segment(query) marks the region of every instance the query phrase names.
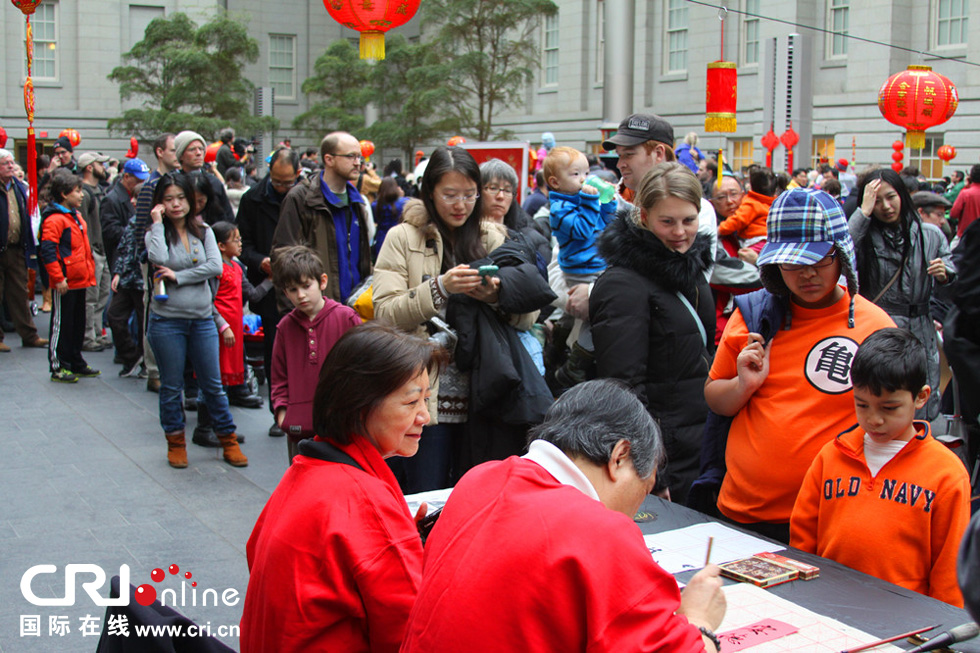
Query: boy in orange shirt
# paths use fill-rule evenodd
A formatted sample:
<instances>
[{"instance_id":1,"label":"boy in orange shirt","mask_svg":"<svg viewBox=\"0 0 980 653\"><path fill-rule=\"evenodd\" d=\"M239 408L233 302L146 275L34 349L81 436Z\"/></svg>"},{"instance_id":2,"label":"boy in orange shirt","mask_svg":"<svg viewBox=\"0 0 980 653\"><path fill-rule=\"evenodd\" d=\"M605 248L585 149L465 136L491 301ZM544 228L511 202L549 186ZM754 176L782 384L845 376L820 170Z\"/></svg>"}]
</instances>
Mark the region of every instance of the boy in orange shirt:
<instances>
[{"instance_id":1,"label":"boy in orange shirt","mask_svg":"<svg viewBox=\"0 0 980 653\"><path fill-rule=\"evenodd\" d=\"M965 468L958 457L931 436L929 422L914 420L915 411L925 405L932 390L927 382L927 357L922 344L907 330L888 328L870 335L857 351L850 369L858 424L837 436L835 440L824 446L807 473L791 517L791 545L962 608L964 602L956 580L957 548L970 518L969 479Z\"/></svg>"},{"instance_id":2,"label":"boy in orange shirt","mask_svg":"<svg viewBox=\"0 0 980 653\"><path fill-rule=\"evenodd\" d=\"M766 223L770 208L775 198L775 177L771 169L754 165L749 175L750 191L745 194L737 210L718 225L718 237L737 235L739 249L749 248L759 253L766 242L767 234Z\"/></svg>"}]
</instances>

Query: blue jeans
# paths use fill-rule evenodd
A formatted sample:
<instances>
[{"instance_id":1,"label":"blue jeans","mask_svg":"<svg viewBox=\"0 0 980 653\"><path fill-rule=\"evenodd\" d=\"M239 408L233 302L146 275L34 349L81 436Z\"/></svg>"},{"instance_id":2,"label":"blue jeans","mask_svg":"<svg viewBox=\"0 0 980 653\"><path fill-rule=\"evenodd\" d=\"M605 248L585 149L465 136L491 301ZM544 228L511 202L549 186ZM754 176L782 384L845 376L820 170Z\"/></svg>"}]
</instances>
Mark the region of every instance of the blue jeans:
<instances>
[{"instance_id":1,"label":"blue jeans","mask_svg":"<svg viewBox=\"0 0 980 653\"><path fill-rule=\"evenodd\" d=\"M185 423L182 403L185 363L189 357L197 377L197 381L213 423L214 431L218 434L232 433L236 429L221 382L219 358L219 339L213 319L191 319L169 318L150 313L147 338L153 350L160 372L159 412L161 425L165 433L171 434L184 431Z\"/></svg>"}]
</instances>

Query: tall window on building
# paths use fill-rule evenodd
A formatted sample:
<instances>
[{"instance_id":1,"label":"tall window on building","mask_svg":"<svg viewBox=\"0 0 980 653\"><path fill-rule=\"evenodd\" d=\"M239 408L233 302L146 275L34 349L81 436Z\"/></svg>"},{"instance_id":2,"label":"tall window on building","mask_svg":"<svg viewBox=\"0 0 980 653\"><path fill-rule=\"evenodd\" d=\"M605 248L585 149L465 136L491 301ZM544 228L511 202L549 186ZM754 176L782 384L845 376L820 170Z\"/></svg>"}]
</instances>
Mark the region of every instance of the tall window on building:
<instances>
[{"instance_id":1,"label":"tall window on building","mask_svg":"<svg viewBox=\"0 0 980 653\"><path fill-rule=\"evenodd\" d=\"M758 65L760 61L760 19L758 18L760 10L760 0L745 0L745 16L743 22L743 65L749 66Z\"/></svg>"},{"instance_id":2,"label":"tall window on building","mask_svg":"<svg viewBox=\"0 0 980 653\"><path fill-rule=\"evenodd\" d=\"M812 155L812 159L810 163L810 167L815 169L822 163L833 163L835 160L835 137L832 135L814 136L812 139L812 145L811 149Z\"/></svg>"},{"instance_id":3,"label":"tall window on building","mask_svg":"<svg viewBox=\"0 0 980 653\"><path fill-rule=\"evenodd\" d=\"M295 99L295 36L289 35L281 35L271 34L270 38L269 57L269 82L274 91L276 100L290 100Z\"/></svg>"},{"instance_id":4,"label":"tall window on building","mask_svg":"<svg viewBox=\"0 0 980 653\"><path fill-rule=\"evenodd\" d=\"M828 58L842 58L847 56L848 52L849 14L849 8L850 0L828 0L827 29L833 32L828 37Z\"/></svg>"},{"instance_id":5,"label":"tall window on building","mask_svg":"<svg viewBox=\"0 0 980 653\"><path fill-rule=\"evenodd\" d=\"M557 85L559 80L559 15L556 13L553 15L545 17L543 39L544 83L547 86Z\"/></svg>"},{"instance_id":6,"label":"tall window on building","mask_svg":"<svg viewBox=\"0 0 980 653\"><path fill-rule=\"evenodd\" d=\"M958 46L967 44L968 32L969 0L935 0L934 5L936 13L934 43L936 47Z\"/></svg>"},{"instance_id":7,"label":"tall window on building","mask_svg":"<svg viewBox=\"0 0 980 653\"><path fill-rule=\"evenodd\" d=\"M684 0L667 0L666 12L667 16L666 24L667 64L667 73L675 73L686 72L687 68L688 30L688 3Z\"/></svg>"},{"instance_id":8,"label":"tall window on building","mask_svg":"<svg viewBox=\"0 0 980 653\"><path fill-rule=\"evenodd\" d=\"M729 139L729 146L728 150L729 160L728 162L733 171L741 173L746 168L754 163L753 139L749 138L747 139Z\"/></svg>"},{"instance_id":9,"label":"tall window on building","mask_svg":"<svg viewBox=\"0 0 980 653\"><path fill-rule=\"evenodd\" d=\"M596 46L596 65L594 79L595 83L599 84L603 83L604 77L604 55L605 43L604 34L605 12L605 0L597 0L596 5L596 18L595 22L596 28L596 36L595 40Z\"/></svg>"},{"instance_id":10,"label":"tall window on building","mask_svg":"<svg viewBox=\"0 0 980 653\"><path fill-rule=\"evenodd\" d=\"M58 80L58 49L57 16L59 5L55 2L44 2L38 6L31 20L34 45L34 53L32 69L32 76L34 80ZM26 76L26 58L23 70ZM26 42L26 31L24 37Z\"/></svg>"},{"instance_id":11,"label":"tall window on building","mask_svg":"<svg viewBox=\"0 0 980 653\"><path fill-rule=\"evenodd\" d=\"M917 167L926 178L932 180L939 180L943 175L943 161L937 157L936 152L944 143L944 135L927 135L925 145L921 150L906 148L904 151L906 155L906 165Z\"/></svg>"}]
</instances>

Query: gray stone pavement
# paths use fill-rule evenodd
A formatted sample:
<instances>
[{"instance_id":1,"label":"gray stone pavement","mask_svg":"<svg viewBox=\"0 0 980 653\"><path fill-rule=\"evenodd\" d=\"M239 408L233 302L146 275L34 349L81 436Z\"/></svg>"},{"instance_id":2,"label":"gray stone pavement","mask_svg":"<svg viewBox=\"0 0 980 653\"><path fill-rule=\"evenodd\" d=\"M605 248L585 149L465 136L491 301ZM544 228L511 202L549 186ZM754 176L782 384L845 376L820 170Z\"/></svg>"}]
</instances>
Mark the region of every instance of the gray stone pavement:
<instances>
[{"instance_id":1,"label":"gray stone pavement","mask_svg":"<svg viewBox=\"0 0 980 653\"><path fill-rule=\"evenodd\" d=\"M105 609L92 603L78 580L74 607L35 607L24 598L19 585L26 570L39 563L57 565L57 573L36 576L30 586L38 597L64 597L64 565L71 563L95 564L105 569L107 577L118 574L122 564L129 565L132 585L151 584L161 591L170 588L177 592L177 610L218 635L218 627L239 625L248 577L244 548L256 518L287 467L286 442L266 435L272 420L268 409L232 408L239 432L247 437L243 449L251 463L245 468L233 468L222 461L218 451L188 444L189 468L180 471L167 466L166 445L158 419L158 395L146 391L144 380L117 378L120 366L112 363L113 351L85 354L89 363L103 374L71 385L50 382L45 350L23 349L17 334L4 334L12 353L0 353L0 652L37 651L95 651L99 636L83 636L81 617L96 616L101 630ZM201 594L206 588L238 590L237 605L202 604ZM21 636L21 620L24 615L40 615L41 636ZM171 564L179 565L180 573L155 584L149 576L154 568L168 569ZM68 617L69 631L66 635L49 634L49 618ZM192 598L195 591L183 577L186 570L198 584L196 606ZM218 637L237 651L237 633ZM48 315L38 314L37 325L46 336ZM188 433L196 423L195 413L188 413ZM108 596L108 582L101 595Z\"/></svg>"}]
</instances>

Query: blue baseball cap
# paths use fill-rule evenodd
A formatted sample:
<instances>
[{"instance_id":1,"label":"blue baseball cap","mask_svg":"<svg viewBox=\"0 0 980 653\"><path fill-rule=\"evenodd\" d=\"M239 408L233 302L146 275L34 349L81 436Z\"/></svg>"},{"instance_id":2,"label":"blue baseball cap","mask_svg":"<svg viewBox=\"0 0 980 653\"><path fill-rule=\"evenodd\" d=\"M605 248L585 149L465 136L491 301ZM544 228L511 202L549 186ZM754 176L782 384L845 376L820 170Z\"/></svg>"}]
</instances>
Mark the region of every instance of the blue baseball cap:
<instances>
[{"instance_id":1,"label":"blue baseball cap","mask_svg":"<svg viewBox=\"0 0 980 653\"><path fill-rule=\"evenodd\" d=\"M134 158L129 160L123 165L122 172L131 174L132 175L141 181L146 181L150 175L150 169L145 162L138 158Z\"/></svg>"}]
</instances>

